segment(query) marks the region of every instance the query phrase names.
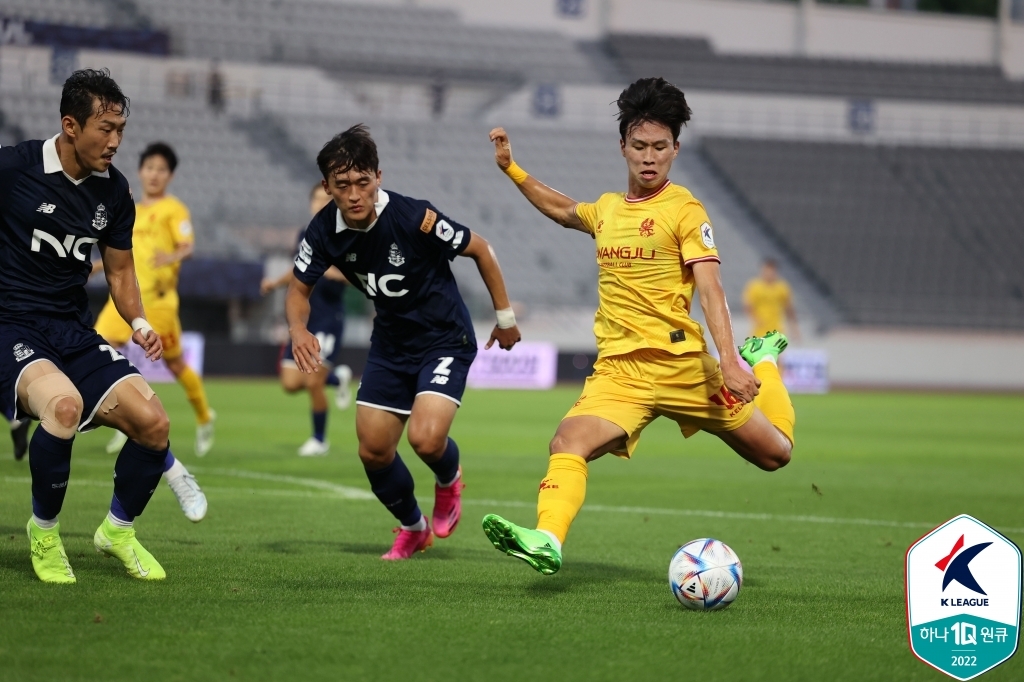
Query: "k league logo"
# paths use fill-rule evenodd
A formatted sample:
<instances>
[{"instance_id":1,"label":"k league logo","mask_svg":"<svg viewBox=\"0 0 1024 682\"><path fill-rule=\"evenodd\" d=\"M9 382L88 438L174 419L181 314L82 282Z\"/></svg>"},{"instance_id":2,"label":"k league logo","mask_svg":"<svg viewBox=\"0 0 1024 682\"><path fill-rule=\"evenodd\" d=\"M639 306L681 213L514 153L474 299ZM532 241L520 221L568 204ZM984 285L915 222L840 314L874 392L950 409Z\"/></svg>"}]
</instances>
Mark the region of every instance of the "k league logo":
<instances>
[{"instance_id":1,"label":"k league logo","mask_svg":"<svg viewBox=\"0 0 1024 682\"><path fill-rule=\"evenodd\" d=\"M958 680L969 680L991 669L1010 658L1017 648L1021 607L1021 553L1015 544L990 527L968 515L961 515L936 528L911 546L906 555L906 590L909 639L912 652L924 662Z\"/></svg>"}]
</instances>

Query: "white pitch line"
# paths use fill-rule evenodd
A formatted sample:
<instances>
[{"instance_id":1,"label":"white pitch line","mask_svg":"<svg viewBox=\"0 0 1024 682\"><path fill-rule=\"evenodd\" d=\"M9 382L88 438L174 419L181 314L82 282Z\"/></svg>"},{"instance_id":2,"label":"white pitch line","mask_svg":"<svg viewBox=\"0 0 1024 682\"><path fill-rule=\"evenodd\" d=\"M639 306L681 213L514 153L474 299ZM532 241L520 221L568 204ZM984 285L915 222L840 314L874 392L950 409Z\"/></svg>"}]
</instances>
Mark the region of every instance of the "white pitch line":
<instances>
[{"instance_id":1,"label":"white pitch line","mask_svg":"<svg viewBox=\"0 0 1024 682\"><path fill-rule=\"evenodd\" d=\"M720 519L777 522L825 524L916 529L930 529L940 524L927 522L904 522L879 519L831 517L808 515L794 515L706 510L604 505L592 504L585 507L589 511L609 513L714 518ZM207 491L222 494L238 493L287 497L321 497L325 499L340 499L365 501L377 499L371 492L321 480L234 469L194 468L210 475L284 483L309 487L321 490L329 494L315 495L307 492L278 490L204 487ZM463 499L464 504L476 506L490 506L535 509L537 503L513 500ZM101 481L86 479L72 479L73 484L108 487L112 484L108 481ZM31 478L4 476L3 481L10 483L31 483ZM1024 528L1004 527L1000 531L1011 533L1024 533Z\"/></svg>"}]
</instances>

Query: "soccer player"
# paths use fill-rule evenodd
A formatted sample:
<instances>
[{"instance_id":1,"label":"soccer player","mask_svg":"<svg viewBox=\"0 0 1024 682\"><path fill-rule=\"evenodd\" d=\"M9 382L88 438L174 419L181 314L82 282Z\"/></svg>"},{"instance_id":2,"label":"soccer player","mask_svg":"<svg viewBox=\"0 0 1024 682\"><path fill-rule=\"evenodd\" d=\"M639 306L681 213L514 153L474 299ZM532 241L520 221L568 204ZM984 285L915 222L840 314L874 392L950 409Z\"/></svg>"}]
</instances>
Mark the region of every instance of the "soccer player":
<instances>
[{"instance_id":1,"label":"soccer player","mask_svg":"<svg viewBox=\"0 0 1024 682\"><path fill-rule=\"evenodd\" d=\"M323 456L329 453L329 443L326 439L328 403L324 388L328 385L336 387L335 404L339 410L347 409L351 402L350 384L353 375L349 367L338 363L344 329L344 297L346 280L339 270L332 266L326 270L323 277L311 293L308 329L318 340L327 371L309 374L299 371L294 359L291 342L284 347L280 366L280 380L285 392L293 393L307 389L310 396L313 432L298 450L299 456ZM321 183L312 186L310 197L310 210L313 217L331 201L331 196L325 192ZM277 288L289 286L294 276L290 270L277 279L265 279L261 284L261 294L266 295ZM299 231L298 244L304 239L306 228Z\"/></svg>"},{"instance_id":2,"label":"soccer player","mask_svg":"<svg viewBox=\"0 0 1024 682\"><path fill-rule=\"evenodd\" d=\"M599 357L580 397L561 422L551 442L548 472L539 486L537 530L520 527L494 514L483 517L484 531L496 549L523 560L543 574L554 574L562 565L562 547L571 524L584 501L589 462L610 452L626 458L633 454L643 429L659 415L675 420L686 438L703 429L716 435L746 459L767 472L788 464L793 443L794 411L775 362L787 342L778 333L747 339L739 352L753 368L753 375L741 367L733 349L734 340L711 223L703 207L687 189L671 184L668 175L679 148L678 135L691 113L682 92L661 78L647 78L632 83L618 97L620 146L628 171L627 192L603 194L595 203L580 203L542 184L513 162L508 135L499 127L490 133L498 166L512 179L527 199L542 213L564 227L580 231L594 238L599 272L599 308L594 319ZM722 359L721 364L708 354L701 326L689 315L695 288Z\"/></svg>"},{"instance_id":3,"label":"soccer player","mask_svg":"<svg viewBox=\"0 0 1024 682\"><path fill-rule=\"evenodd\" d=\"M374 304L376 312L368 361L356 397L357 448L373 492L400 523L392 548L381 557L386 560L407 559L431 545L434 537L449 537L460 519L462 482L458 447L448 434L465 387L468 371L477 351L474 329L451 270L449 261L460 255L474 260L495 306L497 321L486 347L512 348L520 338L496 256L486 240L442 214L429 203L383 190L376 146L367 128L358 124L329 140L317 157L324 187L334 200L311 220L295 260L294 277L287 292L286 309L296 366L305 374L322 371L321 344L307 327L312 289L332 264ZM432 524L420 513L411 474L396 449L407 422L409 444L434 473L436 484Z\"/></svg>"},{"instance_id":4,"label":"soccer player","mask_svg":"<svg viewBox=\"0 0 1024 682\"><path fill-rule=\"evenodd\" d=\"M745 310L752 323L752 336L762 336L772 331L787 333L797 339L799 338L796 314L792 304L791 290L787 282L779 277L776 262L772 259L765 259L758 277L751 279L743 290L743 302ZM789 327L785 326L788 320Z\"/></svg>"},{"instance_id":5,"label":"soccer player","mask_svg":"<svg viewBox=\"0 0 1024 682\"><path fill-rule=\"evenodd\" d=\"M215 413L210 409L201 378L183 359L177 285L181 262L191 257L194 249L194 236L188 208L177 198L167 192L179 160L170 145L156 141L145 148L140 157L138 174L143 195L142 201L136 204L136 221L133 233L133 247L139 284L148 318L161 339L164 349L164 363L183 387L196 416L195 454L199 457L205 456L213 446ZM131 339L132 330L120 316L111 297L97 318L96 330L112 346L121 347ZM116 432L107 446L108 454L118 452L128 437ZM92 266L94 273L104 270L101 259Z\"/></svg>"},{"instance_id":6,"label":"soccer player","mask_svg":"<svg viewBox=\"0 0 1024 682\"><path fill-rule=\"evenodd\" d=\"M14 405L14 419L39 419L29 445L33 513L27 525L32 565L38 578L47 583L75 583L75 576L60 538L58 521L69 477L74 434L102 425L121 430L129 436L114 465L114 492L109 512L93 535L96 550L119 559L131 577L144 580L163 580L166 572L136 538L133 522L144 510L160 480L169 451L169 421L159 399L128 360L92 330L85 285L89 275L91 246L98 244L113 299L123 319L131 321L132 341L143 348L149 361L159 360L163 351L161 339L146 320L134 266L131 237L136 212L126 178L110 164L121 142L130 103L107 71L78 70L65 81L60 102L61 132L46 141L33 140L0 149L0 390L4 404Z\"/></svg>"}]
</instances>

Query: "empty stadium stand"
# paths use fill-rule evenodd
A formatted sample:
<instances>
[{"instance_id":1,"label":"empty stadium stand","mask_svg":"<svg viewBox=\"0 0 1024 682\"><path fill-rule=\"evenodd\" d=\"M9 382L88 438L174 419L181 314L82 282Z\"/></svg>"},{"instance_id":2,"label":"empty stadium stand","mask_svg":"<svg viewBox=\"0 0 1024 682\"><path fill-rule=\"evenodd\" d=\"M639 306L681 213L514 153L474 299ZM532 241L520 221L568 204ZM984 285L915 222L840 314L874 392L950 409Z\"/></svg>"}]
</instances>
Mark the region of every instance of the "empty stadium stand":
<instances>
[{"instance_id":1,"label":"empty stadium stand","mask_svg":"<svg viewBox=\"0 0 1024 682\"><path fill-rule=\"evenodd\" d=\"M863 324L1024 329L1024 231L1020 228L1024 205L1024 151L869 146L865 145L717 139L703 141L703 153L787 250L822 282L849 322Z\"/></svg>"},{"instance_id":2,"label":"empty stadium stand","mask_svg":"<svg viewBox=\"0 0 1024 682\"><path fill-rule=\"evenodd\" d=\"M706 39L619 34L608 37L609 48L623 63L622 69L631 79L659 75L685 89L838 96L857 98L881 98L989 103L1024 104L1024 82L1007 80L997 67L854 61L785 57L775 57L717 54Z\"/></svg>"}]
</instances>

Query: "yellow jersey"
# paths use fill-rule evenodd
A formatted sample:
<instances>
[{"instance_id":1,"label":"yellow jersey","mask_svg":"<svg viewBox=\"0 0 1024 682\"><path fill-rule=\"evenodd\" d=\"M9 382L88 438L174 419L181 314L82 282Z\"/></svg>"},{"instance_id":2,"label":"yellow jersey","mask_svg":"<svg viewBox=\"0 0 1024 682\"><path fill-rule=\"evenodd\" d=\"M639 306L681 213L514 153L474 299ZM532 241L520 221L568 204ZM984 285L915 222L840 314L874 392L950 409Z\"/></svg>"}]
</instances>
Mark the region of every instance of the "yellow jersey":
<instances>
[{"instance_id":1,"label":"yellow jersey","mask_svg":"<svg viewBox=\"0 0 1024 682\"><path fill-rule=\"evenodd\" d=\"M176 292L180 262L157 267L152 263L158 253L170 253L185 243L191 243L194 239L189 210L177 197L168 195L150 204L136 204L136 218L133 234L133 249L136 271L144 306L173 294L172 299L177 300Z\"/></svg>"},{"instance_id":2,"label":"yellow jersey","mask_svg":"<svg viewBox=\"0 0 1024 682\"><path fill-rule=\"evenodd\" d=\"M790 287L785 281L778 279L773 282L768 282L759 278L755 278L746 285L743 295L744 304L749 310L752 317L753 335L762 336L773 330L784 332L786 311L790 303L791 295Z\"/></svg>"},{"instance_id":3,"label":"yellow jersey","mask_svg":"<svg viewBox=\"0 0 1024 682\"><path fill-rule=\"evenodd\" d=\"M702 327L689 316L695 285L691 265L703 261L719 261L710 221L702 204L685 188L667 182L658 192L642 199L628 199L624 193L606 193L593 203L578 203L574 211L595 240L599 279L599 307L595 316L594 331L600 357L620 355L644 348L660 349L676 355L707 350Z\"/></svg>"}]
</instances>

